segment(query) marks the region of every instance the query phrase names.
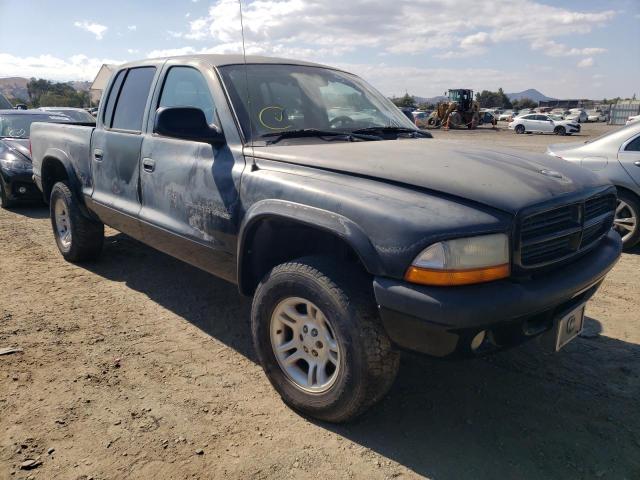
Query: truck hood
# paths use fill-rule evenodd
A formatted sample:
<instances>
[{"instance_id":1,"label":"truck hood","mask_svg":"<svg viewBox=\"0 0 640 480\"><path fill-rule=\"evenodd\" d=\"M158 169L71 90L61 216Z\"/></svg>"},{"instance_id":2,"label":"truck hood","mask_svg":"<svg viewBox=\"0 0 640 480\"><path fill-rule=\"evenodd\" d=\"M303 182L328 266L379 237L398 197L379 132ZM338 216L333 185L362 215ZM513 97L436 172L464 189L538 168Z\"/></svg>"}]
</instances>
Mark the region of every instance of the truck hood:
<instances>
[{"instance_id":1,"label":"truck hood","mask_svg":"<svg viewBox=\"0 0 640 480\"><path fill-rule=\"evenodd\" d=\"M515 214L524 207L551 200L553 198L608 184L589 171L571 163L543 154L533 154L516 151L482 149L451 141L428 139L402 139L394 141L349 142L259 147L253 149L255 157L346 173L407 185L462 198Z\"/></svg>"},{"instance_id":2,"label":"truck hood","mask_svg":"<svg viewBox=\"0 0 640 480\"><path fill-rule=\"evenodd\" d=\"M31 161L31 155L29 149L29 140L27 139L8 138L4 138L0 140L0 141L4 142L6 146L7 146L13 150L18 152Z\"/></svg>"}]
</instances>

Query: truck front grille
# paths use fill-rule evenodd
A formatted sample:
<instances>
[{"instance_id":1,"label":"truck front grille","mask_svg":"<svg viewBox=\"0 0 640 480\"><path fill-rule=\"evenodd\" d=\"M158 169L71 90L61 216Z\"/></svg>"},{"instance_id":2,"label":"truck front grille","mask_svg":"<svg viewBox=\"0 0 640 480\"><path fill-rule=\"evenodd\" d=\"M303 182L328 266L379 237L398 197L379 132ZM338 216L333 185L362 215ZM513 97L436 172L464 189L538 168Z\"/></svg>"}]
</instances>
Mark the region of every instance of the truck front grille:
<instances>
[{"instance_id":1,"label":"truck front grille","mask_svg":"<svg viewBox=\"0 0 640 480\"><path fill-rule=\"evenodd\" d=\"M530 215L522 219L520 224L519 247L519 258L514 259L523 267L529 268L543 266L566 259L591 247L603 237L608 232L612 225L616 203L615 194L606 194L592 197L584 201L566 205Z\"/></svg>"}]
</instances>

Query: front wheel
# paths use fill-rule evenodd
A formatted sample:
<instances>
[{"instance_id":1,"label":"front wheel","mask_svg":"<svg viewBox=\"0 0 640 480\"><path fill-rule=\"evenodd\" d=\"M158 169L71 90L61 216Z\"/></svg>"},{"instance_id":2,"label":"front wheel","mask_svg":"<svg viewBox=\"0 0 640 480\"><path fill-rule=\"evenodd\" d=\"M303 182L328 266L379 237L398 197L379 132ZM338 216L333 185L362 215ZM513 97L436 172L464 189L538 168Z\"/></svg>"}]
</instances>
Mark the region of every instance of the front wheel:
<instances>
[{"instance_id":1,"label":"front wheel","mask_svg":"<svg viewBox=\"0 0 640 480\"><path fill-rule=\"evenodd\" d=\"M50 199L50 214L52 227L57 246L60 252L67 261L78 262L94 259L98 257L102 249L104 237L104 225L88 218L81 213L78 201L66 182L57 182L52 189Z\"/></svg>"},{"instance_id":2,"label":"front wheel","mask_svg":"<svg viewBox=\"0 0 640 480\"><path fill-rule=\"evenodd\" d=\"M15 205L14 201L10 200L7 193L6 188L2 179L0 177L0 208L7 209L12 207Z\"/></svg>"},{"instance_id":3,"label":"front wheel","mask_svg":"<svg viewBox=\"0 0 640 480\"><path fill-rule=\"evenodd\" d=\"M640 227L639 223L640 211L640 202L637 196L625 191L619 191L618 196L618 202L614 219L614 229L621 235L624 250L628 250L634 247L640 240Z\"/></svg>"},{"instance_id":4,"label":"front wheel","mask_svg":"<svg viewBox=\"0 0 640 480\"><path fill-rule=\"evenodd\" d=\"M559 126L555 128L554 133L557 135L562 135L562 136L566 135L566 131L565 127L561 126Z\"/></svg>"},{"instance_id":5,"label":"front wheel","mask_svg":"<svg viewBox=\"0 0 640 480\"><path fill-rule=\"evenodd\" d=\"M353 419L383 397L392 385L399 367L399 354L393 347L380 322L368 279L355 269L346 269L330 259L319 257L307 257L276 266L266 275L258 287L252 306L252 331L254 344L265 373L286 404L307 415L321 420L338 423Z\"/></svg>"},{"instance_id":6,"label":"front wheel","mask_svg":"<svg viewBox=\"0 0 640 480\"><path fill-rule=\"evenodd\" d=\"M517 125L515 128L515 132L518 134L522 134L525 133L525 127L522 125Z\"/></svg>"}]
</instances>

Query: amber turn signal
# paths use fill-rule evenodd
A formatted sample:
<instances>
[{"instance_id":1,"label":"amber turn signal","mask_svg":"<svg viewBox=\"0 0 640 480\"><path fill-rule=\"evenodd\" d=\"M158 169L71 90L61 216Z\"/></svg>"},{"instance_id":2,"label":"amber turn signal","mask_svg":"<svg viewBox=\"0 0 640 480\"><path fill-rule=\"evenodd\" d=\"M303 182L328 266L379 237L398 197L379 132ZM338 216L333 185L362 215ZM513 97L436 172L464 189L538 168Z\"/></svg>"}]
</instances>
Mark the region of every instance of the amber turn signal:
<instances>
[{"instance_id":1,"label":"amber turn signal","mask_svg":"<svg viewBox=\"0 0 640 480\"><path fill-rule=\"evenodd\" d=\"M502 265L464 270L440 270L428 269L410 266L406 272L405 276L405 280L412 283L437 286L452 286L482 283L505 278L510 275L510 268L508 263Z\"/></svg>"}]
</instances>

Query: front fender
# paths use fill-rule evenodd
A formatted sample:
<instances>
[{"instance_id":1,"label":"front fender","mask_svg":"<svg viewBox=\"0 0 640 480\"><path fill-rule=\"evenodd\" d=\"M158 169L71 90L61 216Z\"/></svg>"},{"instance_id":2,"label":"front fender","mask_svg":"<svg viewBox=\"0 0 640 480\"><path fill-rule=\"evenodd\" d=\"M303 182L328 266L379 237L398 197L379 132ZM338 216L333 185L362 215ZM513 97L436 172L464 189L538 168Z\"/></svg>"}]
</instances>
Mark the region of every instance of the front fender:
<instances>
[{"instance_id":1,"label":"front fender","mask_svg":"<svg viewBox=\"0 0 640 480\"><path fill-rule=\"evenodd\" d=\"M322 209L288 201L275 199L266 199L257 202L251 206L245 215L239 230L237 257L238 284L242 286L242 267L246 241L253 227L260 221L267 218L280 218L323 230L335 235L344 241L353 249L368 272L374 275L382 275L383 269L379 256L368 237L359 225L344 216Z\"/></svg>"}]
</instances>

